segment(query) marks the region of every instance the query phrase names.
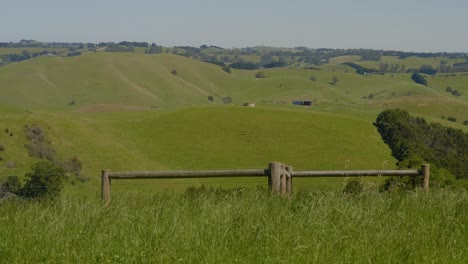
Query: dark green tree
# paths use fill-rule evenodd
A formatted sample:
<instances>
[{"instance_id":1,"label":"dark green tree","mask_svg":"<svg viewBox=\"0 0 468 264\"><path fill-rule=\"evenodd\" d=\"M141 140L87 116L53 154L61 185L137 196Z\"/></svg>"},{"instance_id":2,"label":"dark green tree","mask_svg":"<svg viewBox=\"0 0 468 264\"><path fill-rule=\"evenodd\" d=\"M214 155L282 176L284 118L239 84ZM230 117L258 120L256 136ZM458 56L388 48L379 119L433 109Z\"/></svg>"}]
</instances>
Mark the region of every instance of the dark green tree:
<instances>
[{"instance_id":1,"label":"dark green tree","mask_svg":"<svg viewBox=\"0 0 468 264\"><path fill-rule=\"evenodd\" d=\"M425 86L428 86L427 80L420 74L418 73L413 73L412 77L411 78L414 82Z\"/></svg>"},{"instance_id":2,"label":"dark green tree","mask_svg":"<svg viewBox=\"0 0 468 264\"><path fill-rule=\"evenodd\" d=\"M63 187L63 181L65 177L65 172L63 168L57 166L50 162L46 161L41 161L32 166L32 171L25 175L26 179L24 186L17 192L22 196L26 198L36 199L49 198L54 198L58 196L60 192Z\"/></svg>"},{"instance_id":3,"label":"dark green tree","mask_svg":"<svg viewBox=\"0 0 468 264\"><path fill-rule=\"evenodd\" d=\"M458 178L468 178L468 138L468 134L464 133L463 131L443 126L438 123L427 123L422 117L411 117L407 111L399 109L392 109L381 112L378 116L374 124L386 144L390 147L392 154L398 161L398 166L402 168L415 167L419 166L423 161L431 163L435 167L441 169L445 169Z\"/></svg>"}]
</instances>

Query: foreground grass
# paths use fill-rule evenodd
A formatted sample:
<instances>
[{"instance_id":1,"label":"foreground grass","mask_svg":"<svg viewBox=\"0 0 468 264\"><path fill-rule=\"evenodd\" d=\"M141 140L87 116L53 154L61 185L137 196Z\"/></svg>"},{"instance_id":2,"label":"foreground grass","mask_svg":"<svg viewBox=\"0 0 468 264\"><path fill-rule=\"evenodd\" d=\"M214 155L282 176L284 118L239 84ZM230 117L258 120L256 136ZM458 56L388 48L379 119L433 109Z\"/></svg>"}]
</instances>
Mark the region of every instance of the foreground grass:
<instances>
[{"instance_id":1,"label":"foreground grass","mask_svg":"<svg viewBox=\"0 0 468 264\"><path fill-rule=\"evenodd\" d=\"M68 198L52 203L37 203L9 202L0 206L0 259L8 263L71 262L77 263L104 262L126 263L167 262L211 263L227 262L244 263L274 263L278 262L307 263L364 263L463 263L468 257L468 193L444 191L428 193L378 194L374 193L358 196L348 196L331 192L311 193L299 192L289 198L273 197L263 190L226 192L220 191L202 191L198 190L182 194L158 194L149 198L138 196L116 197L108 207L101 207L98 203L73 200Z\"/></svg>"}]
</instances>

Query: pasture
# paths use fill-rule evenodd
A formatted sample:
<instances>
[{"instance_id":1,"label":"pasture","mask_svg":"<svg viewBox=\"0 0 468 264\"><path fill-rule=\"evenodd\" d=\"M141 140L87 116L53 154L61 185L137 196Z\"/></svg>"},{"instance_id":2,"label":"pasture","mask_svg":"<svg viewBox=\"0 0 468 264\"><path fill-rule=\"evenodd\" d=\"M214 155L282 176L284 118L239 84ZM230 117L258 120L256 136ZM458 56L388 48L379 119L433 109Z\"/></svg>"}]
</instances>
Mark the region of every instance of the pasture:
<instances>
[{"instance_id":1,"label":"pasture","mask_svg":"<svg viewBox=\"0 0 468 264\"><path fill-rule=\"evenodd\" d=\"M38 203L8 202L0 207L0 258L8 263L25 262L102 262L125 263L141 262L224 263L270 263L274 262L303 263L343 262L350 263L463 263L468 258L467 245L468 197L466 192L448 191L383 194L371 192L356 196L324 191L298 192L288 198L271 195L262 188L249 191L241 189L227 191L219 189L199 189L190 189L183 194L163 193L147 196L131 194L116 197L110 206L101 208L95 195L93 202L83 198L86 194L64 197L60 201Z\"/></svg>"}]
</instances>

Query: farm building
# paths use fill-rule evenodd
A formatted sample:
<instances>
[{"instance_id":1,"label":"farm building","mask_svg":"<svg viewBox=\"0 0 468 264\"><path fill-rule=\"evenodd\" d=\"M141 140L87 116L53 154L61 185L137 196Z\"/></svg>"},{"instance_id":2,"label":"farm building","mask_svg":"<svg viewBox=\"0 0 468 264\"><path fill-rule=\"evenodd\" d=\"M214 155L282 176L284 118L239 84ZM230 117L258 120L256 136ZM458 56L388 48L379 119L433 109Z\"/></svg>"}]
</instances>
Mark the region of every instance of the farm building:
<instances>
[{"instance_id":1,"label":"farm building","mask_svg":"<svg viewBox=\"0 0 468 264\"><path fill-rule=\"evenodd\" d=\"M295 100L294 99L293 104L296 105L310 106L312 105L312 101L308 100Z\"/></svg>"}]
</instances>

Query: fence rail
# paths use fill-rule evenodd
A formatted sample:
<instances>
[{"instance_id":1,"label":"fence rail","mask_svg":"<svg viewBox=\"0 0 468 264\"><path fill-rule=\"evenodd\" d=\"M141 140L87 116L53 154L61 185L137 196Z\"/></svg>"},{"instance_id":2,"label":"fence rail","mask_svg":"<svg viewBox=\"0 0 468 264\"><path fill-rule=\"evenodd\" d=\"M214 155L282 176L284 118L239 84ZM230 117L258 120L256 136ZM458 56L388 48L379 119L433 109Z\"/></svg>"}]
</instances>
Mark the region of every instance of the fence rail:
<instances>
[{"instance_id":1,"label":"fence rail","mask_svg":"<svg viewBox=\"0 0 468 264\"><path fill-rule=\"evenodd\" d=\"M335 177L356 176L417 176L421 173L417 170L365 170L361 171L357 171L303 171L293 172L293 177L324 177L322 176L331 177Z\"/></svg>"},{"instance_id":2,"label":"fence rail","mask_svg":"<svg viewBox=\"0 0 468 264\"><path fill-rule=\"evenodd\" d=\"M342 177L365 176L421 176L421 187L425 190L429 189L430 164L423 164L420 170L379 170L335 171L294 171L292 167L276 162L271 162L267 169L251 169L229 170L215 170L193 171L147 171L125 172L114 172L107 170L102 170L101 199L106 205L110 202L111 180L134 179L166 179L227 177L263 176L267 176L269 189L273 192L288 194L292 193L292 177L300 178L311 177Z\"/></svg>"}]
</instances>

